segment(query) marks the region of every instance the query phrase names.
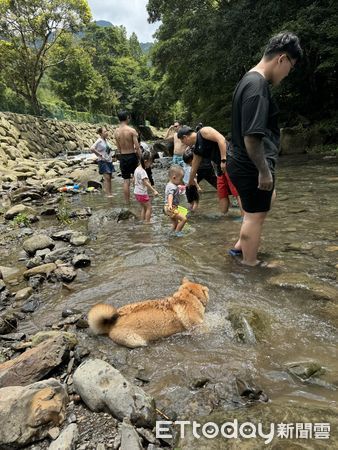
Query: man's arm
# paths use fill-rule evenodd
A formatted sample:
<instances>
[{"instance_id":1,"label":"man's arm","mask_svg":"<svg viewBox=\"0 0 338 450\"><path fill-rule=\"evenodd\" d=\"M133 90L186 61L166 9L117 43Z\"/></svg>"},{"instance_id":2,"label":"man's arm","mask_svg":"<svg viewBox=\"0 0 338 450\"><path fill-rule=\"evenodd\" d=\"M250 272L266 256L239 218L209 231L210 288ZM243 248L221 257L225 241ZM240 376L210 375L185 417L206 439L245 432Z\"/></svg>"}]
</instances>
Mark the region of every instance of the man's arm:
<instances>
[{"instance_id":1,"label":"man's arm","mask_svg":"<svg viewBox=\"0 0 338 450\"><path fill-rule=\"evenodd\" d=\"M203 138L216 142L217 142L220 152L220 159L225 161L226 157L227 142L224 136L212 127L205 127L200 130L200 132ZM221 168L223 172L225 172L226 166L224 162L221 162Z\"/></svg>"},{"instance_id":2,"label":"man's arm","mask_svg":"<svg viewBox=\"0 0 338 450\"><path fill-rule=\"evenodd\" d=\"M199 167L202 160L202 156L194 154L193 158L192 165L189 178L188 185L190 186L195 185L195 183L194 181L196 177L197 171Z\"/></svg>"},{"instance_id":3,"label":"man's arm","mask_svg":"<svg viewBox=\"0 0 338 450\"><path fill-rule=\"evenodd\" d=\"M273 187L273 180L271 172L268 166L267 161L264 154L264 148L262 138L252 135L244 136L244 141L245 145L248 155L252 161L255 165L259 173L258 182L258 189L270 191Z\"/></svg>"},{"instance_id":4,"label":"man's arm","mask_svg":"<svg viewBox=\"0 0 338 450\"><path fill-rule=\"evenodd\" d=\"M139 159L141 158L141 153L140 146L138 140L138 135L136 131L137 130L134 130L133 135L133 142L134 148Z\"/></svg>"},{"instance_id":5,"label":"man's arm","mask_svg":"<svg viewBox=\"0 0 338 450\"><path fill-rule=\"evenodd\" d=\"M172 124L168 129L164 138L164 139L168 139L170 134L171 134L174 127Z\"/></svg>"}]
</instances>

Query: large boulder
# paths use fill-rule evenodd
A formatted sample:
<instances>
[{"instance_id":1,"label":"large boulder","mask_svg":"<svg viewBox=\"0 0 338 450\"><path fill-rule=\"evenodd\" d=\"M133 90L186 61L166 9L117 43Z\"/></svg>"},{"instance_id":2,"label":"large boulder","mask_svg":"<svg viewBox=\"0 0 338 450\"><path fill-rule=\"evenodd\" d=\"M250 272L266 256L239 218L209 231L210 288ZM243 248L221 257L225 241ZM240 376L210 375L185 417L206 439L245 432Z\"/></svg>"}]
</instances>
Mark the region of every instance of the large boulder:
<instances>
[{"instance_id":1,"label":"large boulder","mask_svg":"<svg viewBox=\"0 0 338 450\"><path fill-rule=\"evenodd\" d=\"M66 389L56 379L49 379L26 386L13 386L0 389L0 449L15 449L29 444L42 439L46 437L49 429L64 423L66 412L66 407L68 400Z\"/></svg>"},{"instance_id":2,"label":"large boulder","mask_svg":"<svg viewBox=\"0 0 338 450\"><path fill-rule=\"evenodd\" d=\"M75 372L73 378L74 388L88 407L94 411L108 411L116 418L121 421L127 416L132 423L138 426L153 427L155 422L155 404L153 399L149 396L140 388L129 383L118 370L114 368L104 361L96 359L87 360L80 365Z\"/></svg>"},{"instance_id":3,"label":"large boulder","mask_svg":"<svg viewBox=\"0 0 338 450\"><path fill-rule=\"evenodd\" d=\"M45 341L33 348L27 350L19 356L4 363L0 364L0 387L13 386L23 386L33 382L39 381L68 358L70 349L74 347L72 343L62 335L58 335Z\"/></svg>"}]
</instances>

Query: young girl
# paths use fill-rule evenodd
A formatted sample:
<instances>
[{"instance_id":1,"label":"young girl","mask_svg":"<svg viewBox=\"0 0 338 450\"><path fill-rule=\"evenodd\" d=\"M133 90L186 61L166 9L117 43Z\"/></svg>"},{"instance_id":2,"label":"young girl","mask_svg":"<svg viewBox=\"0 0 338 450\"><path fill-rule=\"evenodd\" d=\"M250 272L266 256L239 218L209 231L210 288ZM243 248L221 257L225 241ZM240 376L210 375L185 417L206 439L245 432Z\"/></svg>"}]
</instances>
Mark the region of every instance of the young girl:
<instances>
[{"instance_id":1,"label":"young girl","mask_svg":"<svg viewBox=\"0 0 338 450\"><path fill-rule=\"evenodd\" d=\"M149 151L144 151L140 159L140 163L136 169L134 173L134 184L135 182L134 192L136 200L141 204L141 219L148 223L149 223L151 218L152 208L150 200L148 193L148 187L153 193L155 197L159 193L152 187L147 174L146 169L151 166L151 155Z\"/></svg>"}]
</instances>

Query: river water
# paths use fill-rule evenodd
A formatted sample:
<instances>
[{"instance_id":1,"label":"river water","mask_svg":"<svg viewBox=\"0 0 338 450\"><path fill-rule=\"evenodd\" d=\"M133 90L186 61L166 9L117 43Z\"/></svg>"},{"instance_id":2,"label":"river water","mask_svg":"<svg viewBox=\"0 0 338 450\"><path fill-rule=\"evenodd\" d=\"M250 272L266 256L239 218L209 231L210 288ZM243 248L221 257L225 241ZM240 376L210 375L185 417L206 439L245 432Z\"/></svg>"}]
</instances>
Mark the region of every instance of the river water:
<instances>
[{"instance_id":1,"label":"river water","mask_svg":"<svg viewBox=\"0 0 338 450\"><path fill-rule=\"evenodd\" d=\"M207 417L215 410L227 411L247 406L245 400L236 393L236 378L240 378L263 390L270 400L279 404L281 416L275 413L275 420L281 421L283 406L305 405L311 409L332 408L336 415L338 378L337 355L337 302L312 298L307 289L288 289L273 285L268 281L278 274L307 275L311 279L337 289L338 243L338 182L337 159L322 161L303 157L281 162L277 179L278 197L263 230L262 258L276 263L278 269L246 268L226 254L226 249L232 246L239 232L238 209L232 208L227 218L218 213L216 193L209 185L202 183L203 192L199 210L191 220L183 238L173 238L169 236L170 224L162 212L163 196L153 200L154 217L152 225L144 225L137 221L106 224L97 230L97 239L90 242L89 246L92 256L92 266L81 271L69 290L57 284L42 292L44 303L21 328L28 332L39 331L44 324L59 322L63 308L72 307L86 312L96 302L108 302L118 307L130 302L151 298L160 298L173 293L184 276L210 287L210 298L204 325L199 329L156 342L148 347L131 350L118 347L106 337L94 337L86 330L81 333L81 344L91 349L92 355L105 359L116 366L126 377L137 382L156 399L158 408L170 417ZM76 196L70 200L72 207L90 206L94 210L122 206L122 179L117 177L113 181L114 198L107 200L101 194ZM291 364L315 362L325 369L324 384L302 381L291 375L287 369ZM254 341L239 339L230 317L243 317L254 315L257 327L249 327L249 332L254 332ZM154 169L155 186L163 194L166 181L166 172ZM86 222L78 221L71 227L86 230ZM51 219L46 218L40 223L40 227L51 227ZM130 209L137 214L139 206L133 201ZM314 412L314 418L321 422Z\"/></svg>"}]
</instances>

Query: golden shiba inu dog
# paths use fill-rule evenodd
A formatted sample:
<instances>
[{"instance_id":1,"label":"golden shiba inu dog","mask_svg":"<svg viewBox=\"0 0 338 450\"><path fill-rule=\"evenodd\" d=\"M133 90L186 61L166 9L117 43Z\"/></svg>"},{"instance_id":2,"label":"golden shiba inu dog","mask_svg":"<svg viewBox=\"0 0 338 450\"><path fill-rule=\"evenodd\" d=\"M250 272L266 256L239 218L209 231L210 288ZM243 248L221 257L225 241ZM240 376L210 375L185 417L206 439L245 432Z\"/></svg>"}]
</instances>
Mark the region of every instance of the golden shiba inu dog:
<instances>
[{"instance_id":1,"label":"golden shiba inu dog","mask_svg":"<svg viewBox=\"0 0 338 450\"><path fill-rule=\"evenodd\" d=\"M203 322L205 309L209 299L208 288L200 284L194 283L184 278L180 287L172 296L162 299L148 300L126 305L118 309L109 304L97 304L89 311L88 318L88 322L91 329L97 334L108 334L111 339L118 344L131 348L143 346L147 346L149 342L187 330Z\"/></svg>"}]
</instances>

